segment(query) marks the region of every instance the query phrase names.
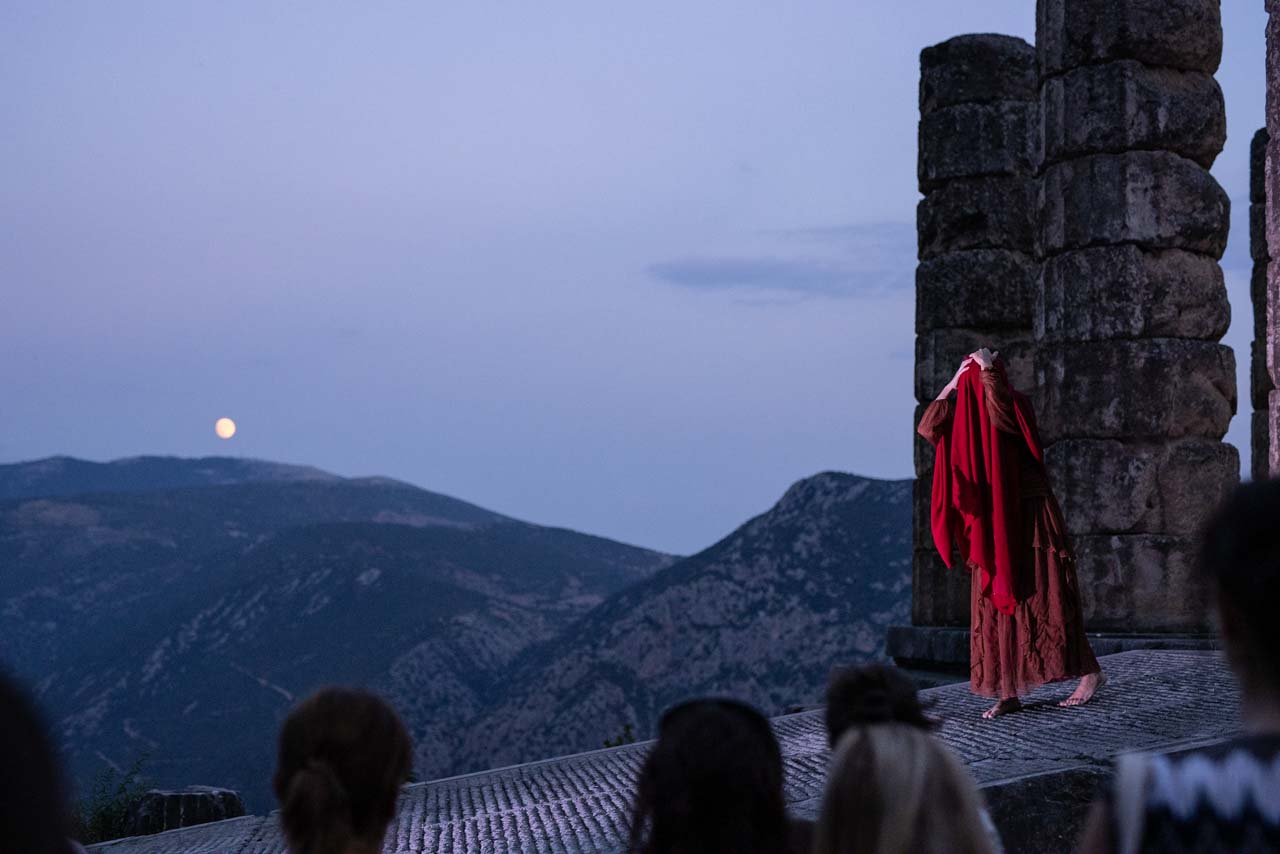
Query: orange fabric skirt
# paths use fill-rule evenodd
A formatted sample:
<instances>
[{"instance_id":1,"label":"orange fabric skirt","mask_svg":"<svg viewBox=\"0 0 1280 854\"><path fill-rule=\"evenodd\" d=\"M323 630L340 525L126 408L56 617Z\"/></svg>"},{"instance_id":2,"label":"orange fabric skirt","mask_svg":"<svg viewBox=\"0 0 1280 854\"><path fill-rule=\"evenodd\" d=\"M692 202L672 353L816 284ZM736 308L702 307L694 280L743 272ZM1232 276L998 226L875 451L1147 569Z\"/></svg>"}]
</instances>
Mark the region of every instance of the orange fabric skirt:
<instances>
[{"instance_id":1,"label":"orange fabric skirt","mask_svg":"<svg viewBox=\"0 0 1280 854\"><path fill-rule=\"evenodd\" d=\"M1050 495L1024 498L1023 552L1026 556L1023 570L1031 573L1032 595L1016 605L1013 614L1001 614L994 606L988 593L981 590L981 573L971 568L971 690L978 695L1001 699L1022 695L1041 685L1098 672L1100 668L1085 635L1079 585L1061 511L1055 498Z\"/></svg>"}]
</instances>

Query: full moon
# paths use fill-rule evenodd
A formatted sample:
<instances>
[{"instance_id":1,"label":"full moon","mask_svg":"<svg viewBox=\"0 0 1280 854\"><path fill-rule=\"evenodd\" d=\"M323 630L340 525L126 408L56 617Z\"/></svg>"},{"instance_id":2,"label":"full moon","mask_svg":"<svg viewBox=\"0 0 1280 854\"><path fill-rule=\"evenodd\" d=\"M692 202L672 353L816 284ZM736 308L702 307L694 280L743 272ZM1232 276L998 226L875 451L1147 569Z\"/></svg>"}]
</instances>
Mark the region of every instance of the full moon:
<instances>
[{"instance_id":1,"label":"full moon","mask_svg":"<svg viewBox=\"0 0 1280 854\"><path fill-rule=\"evenodd\" d=\"M228 417L218 418L215 424L215 433L222 439L229 439L235 435L237 427L234 421Z\"/></svg>"}]
</instances>

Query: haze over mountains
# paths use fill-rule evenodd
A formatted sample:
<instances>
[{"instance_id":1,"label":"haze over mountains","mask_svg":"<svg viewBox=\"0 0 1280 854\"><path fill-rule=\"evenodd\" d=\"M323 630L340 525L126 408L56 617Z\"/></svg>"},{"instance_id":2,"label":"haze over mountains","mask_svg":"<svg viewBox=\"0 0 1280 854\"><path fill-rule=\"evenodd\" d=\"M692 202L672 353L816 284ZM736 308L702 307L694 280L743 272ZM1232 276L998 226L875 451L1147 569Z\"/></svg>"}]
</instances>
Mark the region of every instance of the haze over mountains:
<instances>
[{"instance_id":1,"label":"haze over mountains","mask_svg":"<svg viewBox=\"0 0 1280 854\"><path fill-rule=\"evenodd\" d=\"M906 619L909 596L909 484L827 473L799 483L772 509L697 556L683 559L567 530L537 526L386 478L344 479L315 469L240 459L141 458L104 464L56 458L0 467L0 661L34 685L82 782L105 764L123 767L145 754L147 775L158 785L212 784L241 789L251 809L268 810L275 733L290 705L317 686L335 681L369 685L394 699L415 734L418 776L423 779L596 747L630 723L643 738L664 706L688 694L712 692L744 697L770 712L817 699L831 665L878 653L885 624Z\"/></svg>"}]
</instances>

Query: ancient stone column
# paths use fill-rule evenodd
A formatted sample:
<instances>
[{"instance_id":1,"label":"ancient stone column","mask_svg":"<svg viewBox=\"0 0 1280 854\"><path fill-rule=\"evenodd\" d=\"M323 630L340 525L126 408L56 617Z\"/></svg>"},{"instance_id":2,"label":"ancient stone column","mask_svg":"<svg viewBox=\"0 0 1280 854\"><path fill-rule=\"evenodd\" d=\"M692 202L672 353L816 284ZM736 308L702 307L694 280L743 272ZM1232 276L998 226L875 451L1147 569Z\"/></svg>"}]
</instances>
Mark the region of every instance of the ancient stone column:
<instances>
[{"instance_id":1,"label":"ancient stone column","mask_svg":"<svg viewBox=\"0 0 1280 854\"><path fill-rule=\"evenodd\" d=\"M1266 479L1270 473L1270 393L1276 389L1267 364L1267 277L1270 255L1267 243L1265 175L1268 133L1263 127L1253 137L1250 154L1250 249L1252 261L1251 290L1254 335L1251 347L1251 364L1250 368L1252 413L1251 434L1251 477L1255 480Z\"/></svg>"},{"instance_id":2,"label":"ancient stone column","mask_svg":"<svg viewBox=\"0 0 1280 854\"><path fill-rule=\"evenodd\" d=\"M984 345L1002 351L1015 383L1025 388L1032 380L1031 296L1037 280L1034 216L1038 107L1034 49L1021 39L996 35L965 35L922 50L921 63L918 179L924 197L918 208L919 262L916 285L917 301L915 394L920 403L915 420L951 377L965 355ZM935 553L930 532L929 513L933 457L932 447L917 437L913 577L913 623L918 626L968 626L969 574L962 568L949 572Z\"/></svg>"},{"instance_id":3,"label":"ancient stone column","mask_svg":"<svg viewBox=\"0 0 1280 854\"><path fill-rule=\"evenodd\" d=\"M1280 0L1266 0L1268 19L1266 38L1266 110L1268 138L1266 156L1264 201L1268 255L1270 259L1280 259ZM1280 476L1280 305L1280 261L1267 263L1265 301L1266 305L1265 336L1266 361L1274 389L1269 394L1268 406L1269 436L1269 472L1272 477Z\"/></svg>"},{"instance_id":4,"label":"ancient stone column","mask_svg":"<svg viewBox=\"0 0 1280 854\"><path fill-rule=\"evenodd\" d=\"M1049 464L1073 535L1088 629L1127 632L1198 632L1208 627L1191 566L1199 529L1222 496L1239 480L1239 454L1221 440L1236 409L1235 361L1230 348L1218 344L1231 318L1219 259L1227 243L1229 199L1207 170L1226 140L1222 94L1213 76L1223 50L1218 0L1040 0L1037 9L1037 48L1041 80L1043 155L1040 186L1042 275L1034 307L1041 417Z\"/></svg>"}]
</instances>

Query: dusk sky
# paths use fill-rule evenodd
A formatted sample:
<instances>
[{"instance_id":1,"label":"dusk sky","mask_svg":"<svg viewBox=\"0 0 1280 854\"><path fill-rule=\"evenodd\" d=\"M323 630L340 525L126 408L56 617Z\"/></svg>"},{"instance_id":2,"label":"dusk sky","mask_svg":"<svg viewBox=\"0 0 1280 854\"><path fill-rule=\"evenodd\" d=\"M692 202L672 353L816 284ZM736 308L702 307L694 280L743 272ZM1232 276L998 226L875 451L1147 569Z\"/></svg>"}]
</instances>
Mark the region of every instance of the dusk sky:
<instances>
[{"instance_id":1,"label":"dusk sky","mask_svg":"<svg viewBox=\"0 0 1280 854\"><path fill-rule=\"evenodd\" d=\"M0 7L0 218L0 463L64 454L99 460L142 454L235 455L311 464L345 475L387 474L515 516L685 554L706 546L769 505L795 480L829 468L894 479L911 475L918 51L961 32L1002 32L1033 39L1033 0L842 2L449 3L69 2L11 1ZM1226 54L1218 78L1226 94L1229 140L1213 171L1232 199L1234 224L1225 265L1235 317L1228 339L1238 355L1241 407L1228 438L1248 461L1248 141L1264 120L1263 1L1229 2L1224 7ZM236 419L239 433L224 442L213 431L220 415Z\"/></svg>"}]
</instances>

